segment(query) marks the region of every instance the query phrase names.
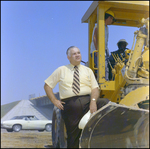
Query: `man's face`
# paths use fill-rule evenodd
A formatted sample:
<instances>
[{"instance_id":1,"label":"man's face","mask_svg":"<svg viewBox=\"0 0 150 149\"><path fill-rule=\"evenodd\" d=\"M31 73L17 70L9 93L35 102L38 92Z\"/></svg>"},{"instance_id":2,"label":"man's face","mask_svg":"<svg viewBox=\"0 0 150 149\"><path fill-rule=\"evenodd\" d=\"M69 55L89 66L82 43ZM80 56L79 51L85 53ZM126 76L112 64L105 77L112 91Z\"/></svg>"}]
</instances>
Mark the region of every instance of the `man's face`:
<instances>
[{"instance_id":1,"label":"man's face","mask_svg":"<svg viewBox=\"0 0 150 149\"><path fill-rule=\"evenodd\" d=\"M113 22L113 18L114 17L110 16L105 20L106 24L107 25L111 25Z\"/></svg>"},{"instance_id":2,"label":"man's face","mask_svg":"<svg viewBox=\"0 0 150 149\"><path fill-rule=\"evenodd\" d=\"M118 48L119 46L119 50L123 52L124 52L126 47L126 43L124 42L120 42Z\"/></svg>"},{"instance_id":3,"label":"man's face","mask_svg":"<svg viewBox=\"0 0 150 149\"><path fill-rule=\"evenodd\" d=\"M69 55L67 56L69 60L72 65L79 65L81 61L81 54L79 49L77 48L71 48L70 51L70 57Z\"/></svg>"}]
</instances>

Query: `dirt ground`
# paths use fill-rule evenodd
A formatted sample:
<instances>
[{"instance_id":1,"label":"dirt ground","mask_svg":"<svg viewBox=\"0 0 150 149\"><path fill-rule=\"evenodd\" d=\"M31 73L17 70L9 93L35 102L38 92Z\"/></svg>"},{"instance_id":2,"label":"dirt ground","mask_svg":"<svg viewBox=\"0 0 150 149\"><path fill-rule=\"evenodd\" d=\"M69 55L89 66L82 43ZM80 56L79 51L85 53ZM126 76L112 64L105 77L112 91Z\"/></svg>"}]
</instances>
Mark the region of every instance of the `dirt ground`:
<instances>
[{"instance_id":1,"label":"dirt ground","mask_svg":"<svg viewBox=\"0 0 150 149\"><path fill-rule=\"evenodd\" d=\"M48 148L52 148L52 143L51 132L47 132L45 131L41 132L35 131L26 130L22 130L19 132L8 132L4 129L1 129L1 148L46 148L44 147L48 145Z\"/></svg>"}]
</instances>

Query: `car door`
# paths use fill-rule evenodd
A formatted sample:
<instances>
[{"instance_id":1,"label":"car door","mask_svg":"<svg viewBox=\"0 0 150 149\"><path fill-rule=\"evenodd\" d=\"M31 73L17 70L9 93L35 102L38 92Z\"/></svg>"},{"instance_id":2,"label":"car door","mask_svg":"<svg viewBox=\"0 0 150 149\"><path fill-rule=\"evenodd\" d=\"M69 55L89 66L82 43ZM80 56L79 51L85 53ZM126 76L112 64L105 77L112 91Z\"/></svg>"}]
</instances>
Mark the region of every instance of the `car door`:
<instances>
[{"instance_id":1,"label":"car door","mask_svg":"<svg viewBox=\"0 0 150 149\"><path fill-rule=\"evenodd\" d=\"M35 120L28 118L27 123L28 121L28 129L38 129L38 126Z\"/></svg>"},{"instance_id":2,"label":"car door","mask_svg":"<svg viewBox=\"0 0 150 149\"><path fill-rule=\"evenodd\" d=\"M37 121L38 120L30 119L30 127L33 129L38 129L38 125Z\"/></svg>"},{"instance_id":3,"label":"car door","mask_svg":"<svg viewBox=\"0 0 150 149\"><path fill-rule=\"evenodd\" d=\"M28 126L30 129L36 129L36 130L40 129L44 129L46 127L42 124L41 120L39 120L33 116L34 117L29 117Z\"/></svg>"},{"instance_id":4,"label":"car door","mask_svg":"<svg viewBox=\"0 0 150 149\"><path fill-rule=\"evenodd\" d=\"M22 129L30 129L30 122L28 118L26 117L25 116L22 120Z\"/></svg>"}]
</instances>

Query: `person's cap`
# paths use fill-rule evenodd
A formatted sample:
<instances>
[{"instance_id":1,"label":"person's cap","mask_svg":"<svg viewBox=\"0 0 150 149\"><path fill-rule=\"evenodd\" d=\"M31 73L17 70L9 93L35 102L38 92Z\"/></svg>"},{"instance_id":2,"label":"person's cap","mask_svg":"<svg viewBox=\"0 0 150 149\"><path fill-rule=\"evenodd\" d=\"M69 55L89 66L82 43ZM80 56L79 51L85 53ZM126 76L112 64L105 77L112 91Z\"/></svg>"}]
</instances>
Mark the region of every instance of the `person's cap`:
<instances>
[{"instance_id":1,"label":"person's cap","mask_svg":"<svg viewBox=\"0 0 150 149\"><path fill-rule=\"evenodd\" d=\"M79 123L78 125L79 129L83 129L88 121L91 115L90 109L82 118Z\"/></svg>"},{"instance_id":2,"label":"person's cap","mask_svg":"<svg viewBox=\"0 0 150 149\"><path fill-rule=\"evenodd\" d=\"M124 39L120 39L117 44L117 47L120 42L125 42L127 47L128 44L127 41Z\"/></svg>"},{"instance_id":3,"label":"person's cap","mask_svg":"<svg viewBox=\"0 0 150 149\"><path fill-rule=\"evenodd\" d=\"M114 13L110 10L108 10L104 13L106 13L113 17L113 21L116 21Z\"/></svg>"}]
</instances>

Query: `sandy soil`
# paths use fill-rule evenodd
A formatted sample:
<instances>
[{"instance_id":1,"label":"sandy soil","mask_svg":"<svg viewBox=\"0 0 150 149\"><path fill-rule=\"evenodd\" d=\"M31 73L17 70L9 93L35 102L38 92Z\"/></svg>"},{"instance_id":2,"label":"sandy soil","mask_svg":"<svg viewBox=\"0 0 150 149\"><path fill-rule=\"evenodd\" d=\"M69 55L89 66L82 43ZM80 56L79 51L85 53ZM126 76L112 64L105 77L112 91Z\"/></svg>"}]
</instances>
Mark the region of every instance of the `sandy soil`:
<instances>
[{"instance_id":1,"label":"sandy soil","mask_svg":"<svg viewBox=\"0 0 150 149\"><path fill-rule=\"evenodd\" d=\"M35 131L22 130L19 132L8 132L4 129L1 129L1 148L45 148L46 144L47 146L48 144L49 148L52 148L52 145L51 132L47 132L45 131L41 132Z\"/></svg>"}]
</instances>

